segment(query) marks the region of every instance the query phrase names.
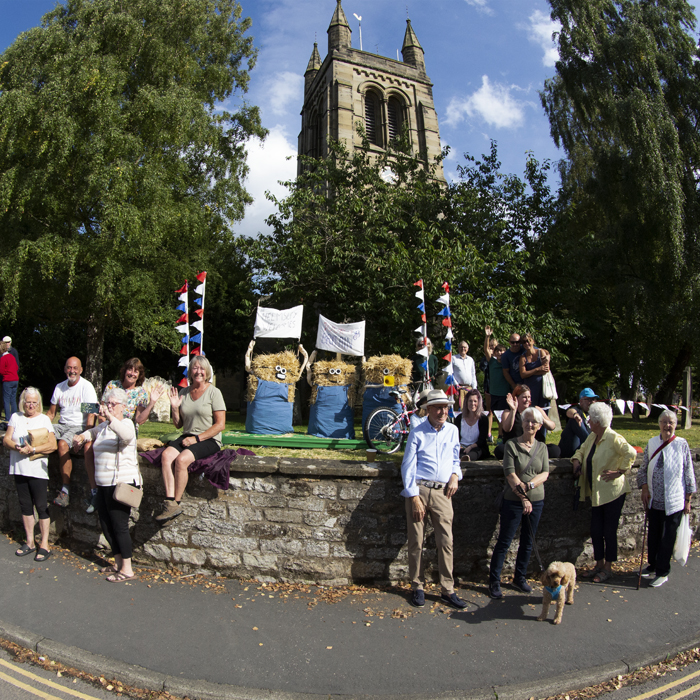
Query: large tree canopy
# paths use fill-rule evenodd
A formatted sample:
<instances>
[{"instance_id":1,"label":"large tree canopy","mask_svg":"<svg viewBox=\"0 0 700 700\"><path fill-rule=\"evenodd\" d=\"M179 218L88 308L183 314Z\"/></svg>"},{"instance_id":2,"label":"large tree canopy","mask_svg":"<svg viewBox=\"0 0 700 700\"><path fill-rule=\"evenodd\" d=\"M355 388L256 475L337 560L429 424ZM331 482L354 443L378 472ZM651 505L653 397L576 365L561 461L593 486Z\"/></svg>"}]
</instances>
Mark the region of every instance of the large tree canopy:
<instances>
[{"instance_id":1,"label":"large tree canopy","mask_svg":"<svg viewBox=\"0 0 700 700\"><path fill-rule=\"evenodd\" d=\"M450 283L452 319L457 337L480 343L485 323L494 327L497 333L531 330L549 345L564 338L574 327L566 319L552 313L552 307L534 307L530 273L539 260L530 250L542 217L550 217L552 201L541 168L533 158L528 161L527 182L500 174L496 148L480 162L470 158L460 169L459 181L449 186L435 179L434 172L425 169L419 159L401 149L400 144L379 156L366 149L349 154L341 144L333 144L327 159L304 159L305 170L294 182L286 183L292 192L285 200L274 200L279 211L268 219L274 233L246 243L260 292L270 296L266 304L283 306L305 304L307 342L314 343L316 324L312 320L320 313L336 322L367 320L366 347L367 354L395 352L405 355L413 350L413 330L420 325L414 281L424 279L429 324L437 346L445 331L434 315L443 307L436 301L444 281Z\"/></svg>"},{"instance_id":2,"label":"large tree canopy","mask_svg":"<svg viewBox=\"0 0 700 700\"><path fill-rule=\"evenodd\" d=\"M0 263L0 316L10 322L22 315L40 327L71 320L87 324L89 378L100 384L105 328L131 334L137 346L175 345L172 292L190 274L206 267L218 245L231 240L230 223L241 218L249 197L241 184L246 171L245 141L252 135L264 137L257 109L242 101L256 53L235 0L69 0L44 17L42 25L19 36L0 58L0 225L4 251Z\"/></svg>"},{"instance_id":3,"label":"large tree canopy","mask_svg":"<svg viewBox=\"0 0 700 700\"><path fill-rule=\"evenodd\" d=\"M574 291L567 301L582 323L583 331L611 371L617 369L623 392L632 393L640 381L666 403L700 338L695 317L700 309L700 201L698 197L698 169L700 165L700 58L694 34L695 20L692 7L684 0L551 0L552 18L561 22L556 76L545 84L542 99L556 143L564 148L569 158L563 169L562 216L543 241L554 263L549 276L561 295L568 288Z\"/></svg>"}]
</instances>

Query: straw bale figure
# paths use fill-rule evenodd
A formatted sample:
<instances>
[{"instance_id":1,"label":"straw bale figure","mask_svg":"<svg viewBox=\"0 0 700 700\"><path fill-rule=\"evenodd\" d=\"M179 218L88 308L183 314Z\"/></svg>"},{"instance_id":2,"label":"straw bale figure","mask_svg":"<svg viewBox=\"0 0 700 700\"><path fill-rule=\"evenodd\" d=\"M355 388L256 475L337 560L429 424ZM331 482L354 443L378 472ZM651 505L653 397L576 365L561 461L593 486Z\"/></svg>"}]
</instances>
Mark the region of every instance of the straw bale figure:
<instances>
[{"instance_id":1,"label":"straw bale figure","mask_svg":"<svg viewBox=\"0 0 700 700\"><path fill-rule=\"evenodd\" d=\"M248 404L246 419L246 432L258 434L283 434L293 432L292 420L295 391L295 385L301 376L308 360L308 356L302 345L298 346L301 362L296 354L288 350L276 353L261 354L252 359L252 353L255 343L254 339L249 345L245 358L245 369L249 373L246 397Z\"/></svg>"},{"instance_id":2,"label":"straw bale figure","mask_svg":"<svg viewBox=\"0 0 700 700\"><path fill-rule=\"evenodd\" d=\"M363 393L361 398L363 407L362 423L363 429L369 416L376 408L387 407L399 411L401 406L389 393L402 388L407 390L410 382L412 367L411 361L398 355L381 355L371 357L363 362ZM405 401L410 400L406 394Z\"/></svg>"},{"instance_id":3,"label":"straw bale figure","mask_svg":"<svg viewBox=\"0 0 700 700\"><path fill-rule=\"evenodd\" d=\"M354 416L353 407L356 401L360 373L356 365L338 360L316 361L316 351L313 351L307 366L307 380L312 389L310 401L311 406L309 420L308 433L318 437L354 439Z\"/></svg>"}]
</instances>

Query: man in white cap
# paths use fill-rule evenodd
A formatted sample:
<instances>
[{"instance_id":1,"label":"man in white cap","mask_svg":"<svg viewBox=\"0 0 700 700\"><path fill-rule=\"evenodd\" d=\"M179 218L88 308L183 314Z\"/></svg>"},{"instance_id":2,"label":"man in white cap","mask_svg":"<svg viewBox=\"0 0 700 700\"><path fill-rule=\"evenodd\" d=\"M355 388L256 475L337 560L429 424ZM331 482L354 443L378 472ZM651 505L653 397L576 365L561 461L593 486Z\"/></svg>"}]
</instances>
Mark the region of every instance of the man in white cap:
<instances>
[{"instance_id":1,"label":"man in white cap","mask_svg":"<svg viewBox=\"0 0 700 700\"><path fill-rule=\"evenodd\" d=\"M7 351L12 354L16 361L19 369L19 359L17 350L11 345L12 341L10 336L7 335L2 338L2 342L7 343L8 347Z\"/></svg>"},{"instance_id":2,"label":"man in white cap","mask_svg":"<svg viewBox=\"0 0 700 700\"><path fill-rule=\"evenodd\" d=\"M401 469L404 488L400 495L405 496L408 536L409 575L412 587L411 604L417 608L425 605L424 585L425 579L421 563L422 557L425 515L429 512L434 530L438 556L439 575L442 592L441 601L461 610L468 604L455 594L453 575L453 541L452 532L453 510L451 498L457 490L462 474L460 466L458 430L455 426L446 422L450 405L454 402L441 390L433 390L428 393L425 403L429 418L409 432Z\"/></svg>"}]
</instances>

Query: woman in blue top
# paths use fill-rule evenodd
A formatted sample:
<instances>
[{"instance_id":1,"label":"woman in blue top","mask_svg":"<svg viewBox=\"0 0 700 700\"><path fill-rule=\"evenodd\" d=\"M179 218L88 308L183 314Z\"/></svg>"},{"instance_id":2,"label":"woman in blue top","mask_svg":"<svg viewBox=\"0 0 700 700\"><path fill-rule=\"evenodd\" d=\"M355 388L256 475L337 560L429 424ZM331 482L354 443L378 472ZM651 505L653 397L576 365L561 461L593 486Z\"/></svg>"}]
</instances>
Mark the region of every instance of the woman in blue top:
<instances>
[{"instance_id":1,"label":"woman in blue top","mask_svg":"<svg viewBox=\"0 0 700 700\"><path fill-rule=\"evenodd\" d=\"M533 336L528 333L522 336L522 341L523 353L519 359L519 371L522 379L522 383L529 387L531 392L533 406L546 407L550 404L542 395L542 385L543 377L550 369L550 356L549 352L541 348L535 347Z\"/></svg>"}]
</instances>

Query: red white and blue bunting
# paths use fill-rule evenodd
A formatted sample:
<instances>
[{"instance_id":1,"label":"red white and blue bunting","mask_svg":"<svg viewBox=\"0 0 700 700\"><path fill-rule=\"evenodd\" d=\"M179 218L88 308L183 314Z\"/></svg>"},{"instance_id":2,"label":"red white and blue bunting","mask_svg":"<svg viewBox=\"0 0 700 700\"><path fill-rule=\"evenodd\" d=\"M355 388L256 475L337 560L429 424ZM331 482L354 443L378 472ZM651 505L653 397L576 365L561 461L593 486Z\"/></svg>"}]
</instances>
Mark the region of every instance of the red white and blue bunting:
<instances>
[{"instance_id":1,"label":"red white and blue bunting","mask_svg":"<svg viewBox=\"0 0 700 700\"><path fill-rule=\"evenodd\" d=\"M182 340L182 346L178 363L178 367L183 368L183 377L179 383L179 387L188 387L188 381L187 377L188 373L189 357L190 353L189 344L190 339L189 334L188 294L188 284L185 280L185 284L175 292L180 303L175 309L183 313L178 319L176 329L179 333L184 334Z\"/></svg>"},{"instance_id":2,"label":"red white and blue bunting","mask_svg":"<svg viewBox=\"0 0 700 700\"><path fill-rule=\"evenodd\" d=\"M436 314L443 317L442 321L442 325L447 328L444 345L447 354L442 359L448 363L442 370L447 376L445 380L445 392L447 396L459 394L457 389L453 375L452 354L452 341L453 337L450 304L449 285L446 281L442 286L445 293L437 299L437 302L443 304L443 309ZM451 406L449 412L450 417L455 417Z\"/></svg>"},{"instance_id":3,"label":"red white and blue bunting","mask_svg":"<svg viewBox=\"0 0 700 700\"><path fill-rule=\"evenodd\" d=\"M205 299L206 277L208 272L201 272L195 276L197 280L200 284L193 291L200 296L194 299L194 303L199 307L194 312L198 319L190 325L199 332L191 337L191 343L197 343L199 347L195 347L191 352L192 355L205 355L203 348L203 320Z\"/></svg>"},{"instance_id":4,"label":"red white and blue bunting","mask_svg":"<svg viewBox=\"0 0 700 700\"><path fill-rule=\"evenodd\" d=\"M175 292L180 303L175 309L182 312L177 322L176 330L183 335L181 342L182 344L178 365L182 370L183 377L179 383L180 387L188 387L188 369L191 355L204 355L203 349L203 320L205 296L206 272L201 272L195 277L200 284L193 291L200 296L194 299L194 303L199 307L194 312L198 319L190 324L189 317L189 287L187 282ZM190 326L198 332L190 337ZM190 343L197 345L190 350Z\"/></svg>"},{"instance_id":5,"label":"red white and blue bunting","mask_svg":"<svg viewBox=\"0 0 700 700\"><path fill-rule=\"evenodd\" d=\"M421 314L422 325L416 328L414 332L419 333L422 337L422 347L415 352L425 357L424 361L420 366L425 370L428 380L433 379L428 376L428 350L426 346L427 336L427 321L425 303L425 297L422 278L413 284L419 287L419 290L415 292L415 297L419 299L420 303L417 308Z\"/></svg>"}]
</instances>

